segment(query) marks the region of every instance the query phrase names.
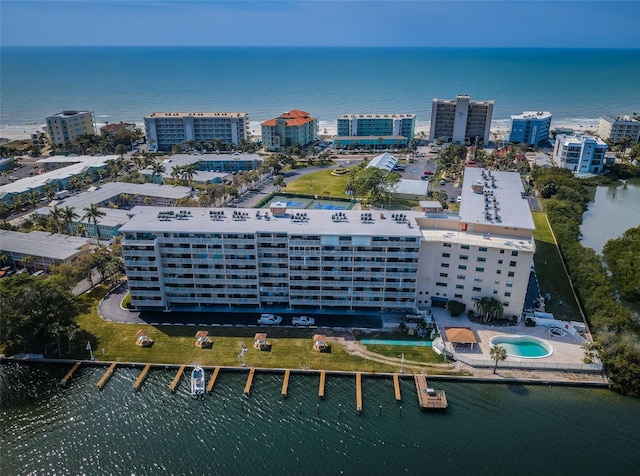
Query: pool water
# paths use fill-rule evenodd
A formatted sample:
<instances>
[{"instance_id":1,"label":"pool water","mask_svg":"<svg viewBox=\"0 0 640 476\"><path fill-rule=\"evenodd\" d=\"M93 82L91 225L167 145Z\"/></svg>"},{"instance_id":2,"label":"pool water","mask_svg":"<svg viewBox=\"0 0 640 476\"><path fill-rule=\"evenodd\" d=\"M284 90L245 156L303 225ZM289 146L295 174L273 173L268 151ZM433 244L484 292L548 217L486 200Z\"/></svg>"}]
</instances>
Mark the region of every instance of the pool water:
<instances>
[{"instance_id":1,"label":"pool water","mask_svg":"<svg viewBox=\"0 0 640 476\"><path fill-rule=\"evenodd\" d=\"M552 346L541 339L530 336L495 336L489 340L492 348L498 345L504 348L509 356L524 358L542 358L550 356L553 352Z\"/></svg>"}]
</instances>

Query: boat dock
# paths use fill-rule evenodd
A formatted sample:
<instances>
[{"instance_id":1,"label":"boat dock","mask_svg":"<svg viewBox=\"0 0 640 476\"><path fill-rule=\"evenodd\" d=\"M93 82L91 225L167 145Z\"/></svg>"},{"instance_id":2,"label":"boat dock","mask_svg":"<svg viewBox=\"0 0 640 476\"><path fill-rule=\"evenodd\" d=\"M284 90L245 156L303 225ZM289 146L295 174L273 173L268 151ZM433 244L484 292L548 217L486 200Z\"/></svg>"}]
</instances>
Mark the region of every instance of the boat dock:
<instances>
[{"instance_id":1,"label":"boat dock","mask_svg":"<svg viewBox=\"0 0 640 476\"><path fill-rule=\"evenodd\" d=\"M326 370L322 370L320 373L320 378L318 395L320 399L324 398L325 394Z\"/></svg>"},{"instance_id":2,"label":"boat dock","mask_svg":"<svg viewBox=\"0 0 640 476\"><path fill-rule=\"evenodd\" d=\"M170 392L174 392L176 388L180 381L180 379L184 371L185 367L185 365L181 365L178 370L176 375L170 385Z\"/></svg>"},{"instance_id":3,"label":"boat dock","mask_svg":"<svg viewBox=\"0 0 640 476\"><path fill-rule=\"evenodd\" d=\"M210 394L213 390L214 385L219 373L220 369L220 367L215 367L212 375L209 381L207 388L207 393L209 393Z\"/></svg>"},{"instance_id":4,"label":"boat dock","mask_svg":"<svg viewBox=\"0 0 640 476\"><path fill-rule=\"evenodd\" d=\"M401 401L401 394L398 374L394 374L393 377L394 388L395 396L396 401Z\"/></svg>"},{"instance_id":5,"label":"boat dock","mask_svg":"<svg viewBox=\"0 0 640 476\"><path fill-rule=\"evenodd\" d=\"M249 398L251 389L253 378L255 374L255 369L256 368L252 367L249 372L244 390L244 395Z\"/></svg>"},{"instance_id":6,"label":"boat dock","mask_svg":"<svg viewBox=\"0 0 640 476\"><path fill-rule=\"evenodd\" d=\"M139 376L136 380L133 385L133 389L137 391L141 385L145 378L151 366L151 364L146 364Z\"/></svg>"},{"instance_id":7,"label":"boat dock","mask_svg":"<svg viewBox=\"0 0 640 476\"><path fill-rule=\"evenodd\" d=\"M82 363L81 361L77 361L73 366L67 373L61 381L59 385L66 386L73 374L81 364Z\"/></svg>"},{"instance_id":8,"label":"boat dock","mask_svg":"<svg viewBox=\"0 0 640 476\"><path fill-rule=\"evenodd\" d=\"M437 390L429 388L427 384L426 377L423 375L414 375L414 379L416 386L420 407L421 409L432 410L443 410L447 408L448 404L445 392L442 390Z\"/></svg>"},{"instance_id":9,"label":"boat dock","mask_svg":"<svg viewBox=\"0 0 640 476\"><path fill-rule=\"evenodd\" d=\"M361 373L360 372L356 372L356 412L361 413L363 408L362 397Z\"/></svg>"},{"instance_id":10,"label":"boat dock","mask_svg":"<svg viewBox=\"0 0 640 476\"><path fill-rule=\"evenodd\" d=\"M286 369L285 371L284 378L282 386L281 394L283 398L287 398L288 387L290 375L290 369Z\"/></svg>"},{"instance_id":11,"label":"boat dock","mask_svg":"<svg viewBox=\"0 0 640 476\"><path fill-rule=\"evenodd\" d=\"M110 377L114 371L116 366L116 362L113 362L108 368L107 370L97 383L97 388L101 390L103 389L106 384L107 381Z\"/></svg>"}]
</instances>

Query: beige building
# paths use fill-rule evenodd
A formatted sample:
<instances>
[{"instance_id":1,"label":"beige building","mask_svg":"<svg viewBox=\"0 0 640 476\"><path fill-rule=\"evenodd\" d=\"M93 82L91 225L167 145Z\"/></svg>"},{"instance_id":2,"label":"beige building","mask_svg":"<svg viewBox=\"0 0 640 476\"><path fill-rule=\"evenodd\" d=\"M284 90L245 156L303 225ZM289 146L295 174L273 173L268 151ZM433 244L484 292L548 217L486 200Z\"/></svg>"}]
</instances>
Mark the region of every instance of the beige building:
<instances>
[{"instance_id":1,"label":"beige building","mask_svg":"<svg viewBox=\"0 0 640 476\"><path fill-rule=\"evenodd\" d=\"M62 145L74 140L81 135L90 134L95 134L95 126L94 113L89 111L67 110L46 118L46 122L49 139L52 144L57 144Z\"/></svg>"},{"instance_id":2,"label":"beige building","mask_svg":"<svg viewBox=\"0 0 640 476\"><path fill-rule=\"evenodd\" d=\"M599 120L598 130L597 134L601 139L611 141L611 143L616 144L627 136L631 138L631 145L640 142L640 119L636 116L624 115L624 116L602 115Z\"/></svg>"},{"instance_id":3,"label":"beige building","mask_svg":"<svg viewBox=\"0 0 640 476\"><path fill-rule=\"evenodd\" d=\"M490 130L494 101L472 101L468 95L458 95L455 100L450 100L434 98L432 104L432 110L429 139L434 141L440 138L461 145L467 141L473 145L477 140L485 145L489 143Z\"/></svg>"},{"instance_id":4,"label":"beige building","mask_svg":"<svg viewBox=\"0 0 640 476\"><path fill-rule=\"evenodd\" d=\"M313 117L307 112L299 110L294 110L284 113L278 117L266 121L261 124L262 130L262 140L264 148L269 151L282 152L288 147L298 144L304 146L316 140L318 136L318 119Z\"/></svg>"}]
</instances>

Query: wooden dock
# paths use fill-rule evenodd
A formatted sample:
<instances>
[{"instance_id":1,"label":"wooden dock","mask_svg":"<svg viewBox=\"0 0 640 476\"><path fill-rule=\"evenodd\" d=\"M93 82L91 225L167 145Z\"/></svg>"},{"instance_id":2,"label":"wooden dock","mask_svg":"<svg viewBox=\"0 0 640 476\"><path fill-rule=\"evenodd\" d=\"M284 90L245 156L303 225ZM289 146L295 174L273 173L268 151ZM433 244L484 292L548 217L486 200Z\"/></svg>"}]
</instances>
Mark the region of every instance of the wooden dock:
<instances>
[{"instance_id":1,"label":"wooden dock","mask_svg":"<svg viewBox=\"0 0 640 476\"><path fill-rule=\"evenodd\" d=\"M215 382L218 376L220 369L220 367L215 367L212 375L209 381L207 388L207 393L211 393L215 384Z\"/></svg>"},{"instance_id":2,"label":"wooden dock","mask_svg":"<svg viewBox=\"0 0 640 476\"><path fill-rule=\"evenodd\" d=\"M284 378L282 386L281 394L283 398L286 398L288 393L288 387L290 375L290 369L286 369L285 371Z\"/></svg>"},{"instance_id":3,"label":"wooden dock","mask_svg":"<svg viewBox=\"0 0 640 476\"><path fill-rule=\"evenodd\" d=\"M393 377L395 396L396 401L401 401L401 394L399 380L398 374L394 374Z\"/></svg>"},{"instance_id":4,"label":"wooden dock","mask_svg":"<svg viewBox=\"0 0 640 476\"><path fill-rule=\"evenodd\" d=\"M362 382L361 374L360 372L356 372L356 412L361 413L363 409L362 396L362 389L361 380Z\"/></svg>"},{"instance_id":5,"label":"wooden dock","mask_svg":"<svg viewBox=\"0 0 640 476\"><path fill-rule=\"evenodd\" d=\"M248 397L250 396L250 394L253 378L255 374L255 369L256 368L252 367L249 372L244 390L244 395Z\"/></svg>"},{"instance_id":6,"label":"wooden dock","mask_svg":"<svg viewBox=\"0 0 640 476\"><path fill-rule=\"evenodd\" d=\"M325 394L326 370L322 370L320 373L320 378L318 395L320 399L324 398Z\"/></svg>"},{"instance_id":7,"label":"wooden dock","mask_svg":"<svg viewBox=\"0 0 640 476\"><path fill-rule=\"evenodd\" d=\"M66 386L68 382L71 378L73 374L81 364L81 361L77 361L73 366L67 373L61 381L59 385Z\"/></svg>"},{"instance_id":8,"label":"wooden dock","mask_svg":"<svg viewBox=\"0 0 640 476\"><path fill-rule=\"evenodd\" d=\"M103 389L106 384L107 381L110 377L114 371L117 364L114 361L108 368L104 374L97 383L97 388L101 390Z\"/></svg>"},{"instance_id":9,"label":"wooden dock","mask_svg":"<svg viewBox=\"0 0 640 476\"><path fill-rule=\"evenodd\" d=\"M137 391L140 387L146 376L151 366L151 364L146 364L139 376L136 380L133 385L133 389Z\"/></svg>"},{"instance_id":10,"label":"wooden dock","mask_svg":"<svg viewBox=\"0 0 640 476\"><path fill-rule=\"evenodd\" d=\"M185 367L185 365L181 365L178 370L176 375L170 385L170 392L174 392L180 381L180 379L184 371Z\"/></svg>"},{"instance_id":11,"label":"wooden dock","mask_svg":"<svg viewBox=\"0 0 640 476\"><path fill-rule=\"evenodd\" d=\"M421 409L432 410L443 410L447 408L448 404L444 390L435 390L428 387L425 375L414 375L415 384Z\"/></svg>"}]
</instances>

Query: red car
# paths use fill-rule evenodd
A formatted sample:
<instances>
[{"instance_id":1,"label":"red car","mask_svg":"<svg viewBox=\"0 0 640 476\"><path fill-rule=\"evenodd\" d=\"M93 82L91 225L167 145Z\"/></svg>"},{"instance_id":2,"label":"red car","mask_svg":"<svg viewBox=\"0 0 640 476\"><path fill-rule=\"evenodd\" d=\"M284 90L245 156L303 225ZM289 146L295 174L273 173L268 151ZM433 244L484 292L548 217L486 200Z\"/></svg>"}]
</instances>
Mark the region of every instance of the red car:
<instances>
[{"instance_id":1,"label":"red car","mask_svg":"<svg viewBox=\"0 0 640 476\"><path fill-rule=\"evenodd\" d=\"M434 173L434 172L427 170L425 170L424 173L424 175L433 175Z\"/></svg>"}]
</instances>

